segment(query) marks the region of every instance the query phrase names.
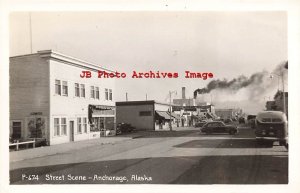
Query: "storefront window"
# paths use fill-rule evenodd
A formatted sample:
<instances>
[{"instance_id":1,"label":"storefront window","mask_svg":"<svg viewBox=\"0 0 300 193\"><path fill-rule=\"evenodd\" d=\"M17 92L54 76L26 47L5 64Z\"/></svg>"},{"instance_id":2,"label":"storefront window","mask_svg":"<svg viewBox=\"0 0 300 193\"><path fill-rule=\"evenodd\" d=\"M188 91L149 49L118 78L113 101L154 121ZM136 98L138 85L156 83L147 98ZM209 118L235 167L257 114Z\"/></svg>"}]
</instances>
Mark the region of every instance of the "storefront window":
<instances>
[{"instance_id":1,"label":"storefront window","mask_svg":"<svg viewBox=\"0 0 300 193\"><path fill-rule=\"evenodd\" d=\"M83 118L83 128L85 133L87 133L87 118Z\"/></svg>"},{"instance_id":2,"label":"storefront window","mask_svg":"<svg viewBox=\"0 0 300 193\"><path fill-rule=\"evenodd\" d=\"M67 135L67 129L66 118L61 118L61 134L63 135Z\"/></svg>"},{"instance_id":3,"label":"storefront window","mask_svg":"<svg viewBox=\"0 0 300 193\"><path fill-rule=\"evenodd\" d=\"M82 133L82 126L81 117L80 117L78 118L77 119L77 129L78 133Z\"/></svg>"},{"instance_id":4,"label":"storefront window","mask_svg":"<svg viewBox=\"0 0 300 193\"><path fill-rule=\"evenodd\" d=\"M106 130L114 130L114 117L105 117L105 126Z\"/></svg>"},{"instance_id":5,"label":"storefront window","mask_svg":"<svg viewBox=\"0 0 300 193\"><path fill-rule=\"evenodd\" d=\"M60 134L60 129L59 118L54 118L54 136L59 136Z\"/></svg>"}]
</instances>

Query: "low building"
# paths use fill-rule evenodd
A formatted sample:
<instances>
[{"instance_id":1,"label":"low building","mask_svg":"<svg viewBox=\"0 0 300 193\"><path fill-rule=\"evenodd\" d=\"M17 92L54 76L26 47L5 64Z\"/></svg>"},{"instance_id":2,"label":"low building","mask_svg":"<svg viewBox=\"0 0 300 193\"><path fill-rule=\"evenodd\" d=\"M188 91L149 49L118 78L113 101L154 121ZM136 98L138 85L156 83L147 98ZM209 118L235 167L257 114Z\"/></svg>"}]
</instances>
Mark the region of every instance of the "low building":
<instances>
[{"instance_id":1,"label":"low building","mask_svg":"<svg viewBox=\"0 0 300 193\"><path fill-rule=\"evenodd\" d=\"M117 123L129 123L138 130L153 130L170 129L170 122L172 125L174 127L178 118L175 114L170 114L170 105L166 103L162 103L154 100L147 101L130 101L116 102L116 117Z\"/></svg>"},{"instance_id":2,"label":"low building","mask_svg":"<svg viewBox=\"0 0 300 193\"><path fill-rule=\"evenodd\" d=\"M224 109L215 109L215 113L219 118L224 119L228 119L237 118L237 117L242 115L242 110L240 109L231 108L228 108Z\"/></svg>"},{"instance_id":3,"label":"low building","mask_svg":"<svg viewBox=\"0 0 300 193\"><path fill-rule=\"evenodd\" d=\"M114 79L99 79L97 75L99 70L104 71L112 72L97 65L50 50L45 50L33 54L11 57L9 70L10 80L10 137L14 139L45 139L49 145L100 137L100 131L113 131L108 133L113 133L115 126L115 104L114 99L115 87L115 83ZM91 71L92 78L81 78L82 71Z\"/></svg>"}]
</instances>

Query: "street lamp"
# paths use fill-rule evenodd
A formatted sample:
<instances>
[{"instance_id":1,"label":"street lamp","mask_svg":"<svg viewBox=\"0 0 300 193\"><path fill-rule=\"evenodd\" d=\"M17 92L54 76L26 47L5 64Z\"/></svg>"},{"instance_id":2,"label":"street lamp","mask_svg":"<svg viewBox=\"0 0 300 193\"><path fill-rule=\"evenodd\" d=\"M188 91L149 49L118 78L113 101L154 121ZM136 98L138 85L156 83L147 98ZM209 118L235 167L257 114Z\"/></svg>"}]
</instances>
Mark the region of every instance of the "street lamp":
<instances>
[{"instance_id":1,"label":"street lamp","mask_svg":"<svg viewBox=\"0 0 300 193\"><path fill-rule=\"evenodd\" d=\"M172 108L171 104L172 98L171 100L172 94L173 94L177 95L177 91L169 91L170 102L169 103L170 114L168 115L170 115L170 119L169 124L170 131L172 131L172 126L171 119L172 115L171 117Z\"/></svg>"},{"instance_id":2,"label":"street lamp","mask_svg":"<svg viewBox=\"0 0 300 193\"><path fill-rule=\"evenodd\" d=\"M274 76L275 74L278 78L278 93L279 91L279 78L281 78L282 84L283 101L283 111L286 115L286 109L285 98L285 94L284 79L284 72L282 68L281 73L282 74L271 73L270 78L272 79Z\"/></svg>"}]
</instances>

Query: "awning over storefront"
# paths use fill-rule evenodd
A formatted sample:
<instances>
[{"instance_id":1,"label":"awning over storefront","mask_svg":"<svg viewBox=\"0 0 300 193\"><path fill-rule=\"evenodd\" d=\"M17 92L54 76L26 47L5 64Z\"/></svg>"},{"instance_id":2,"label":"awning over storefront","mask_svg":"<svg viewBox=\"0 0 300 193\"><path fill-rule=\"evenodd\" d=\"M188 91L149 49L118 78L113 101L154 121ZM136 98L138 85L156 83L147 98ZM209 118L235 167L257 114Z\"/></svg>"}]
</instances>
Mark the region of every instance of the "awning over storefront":
<instances>
[{"instance_id":1,"label":"awning over storefront","mask_svg":"<svg viewBox=\"0 0 300 193\"><path fill-rule=\"evenodd\" d=\"M180 116L174 113L171 113L171 116L174 118L179 120L180 118Z\"/></svg>"},{"instance_id":2,"label":"awning over storefront","mask_svg":"<svg viewBox=\"0 0 300 193\"><path fill-rule=\"evenodd\" d=\"M115 115L115 111L113 110L110 109L106 110L93 110L92 117L100 117L102 115L109 115L114 116Z\"/></svg>"},{"instance_id":3,"label":"awning over storefront","mask_svg":"<svg viewBox=\"0 0 300 193\"><path fill-rule=\"evenodd\" d=\"M173 118L171 117L170 116L167 112L163 111L155 111L158 116L165 119L170 120L170 118Z\"/></svg>"},{"instance_id":4,"label":"awning over storefront","mask_svg":"<svg viewBox=\"0 0 300 193\"><path fill-rule=\"evenodd\" d=\"M92 117L111 116L114 116L115 114L115 107L113 106L97 105L91 105L91 103L88 107L88 117L90 125L92 122Z\"/></svg>"}]
</instances>

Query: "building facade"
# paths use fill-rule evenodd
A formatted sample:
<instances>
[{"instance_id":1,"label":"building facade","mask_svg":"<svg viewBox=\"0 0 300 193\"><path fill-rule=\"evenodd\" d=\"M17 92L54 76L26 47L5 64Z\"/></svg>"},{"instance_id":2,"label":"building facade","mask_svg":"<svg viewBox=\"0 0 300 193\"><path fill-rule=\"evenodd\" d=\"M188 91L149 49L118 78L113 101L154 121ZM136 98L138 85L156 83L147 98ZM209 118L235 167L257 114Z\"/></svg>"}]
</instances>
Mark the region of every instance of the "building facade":
<instances>
[{"instance_id":1,"label":"building facade","mask_svg":"<svg viewBox=\"0 0 300 193\"><path fill-rule=\"evenodd\" d=\"M156 130L169 129L171 123L173 128L174 127L178 118L175 114L170 114L170 105L165 103L158 102L153 100L147 101L132 101L116 102L116 115L117 123L129 123L138 130Z\"/></svg>"},{"instance_id":2,"label":"building facade","mask_svg":"<svg viewBox=\"0 0 300 193\"><path fill-rule=\"evenodd\" d=\"M283 93L282 91L278 91L275 95L274 98L276 109L276 110L280 111L285 112L288 117L288 92L284 92L285 97L283 97ZM285 101L285 102L283 101L284 99Z\"/></svg>"},{"instance_id":3,"label":"building facade","mask_svg":"<svg viewBox=\"0 0 300 193\"><path fill-rule=\"evenodd\" d=\"M242 110L240 109L230 108L226 109L228 108L224 109L215 109L215 114L222 119L228 119L237 118L237 117L242 115Z\"/></svg>"},{"instance_id":4,"label":"building facade","mask_svg":"<svg viewBox=\"0 0 300 193\"><path fill-rule=\"evenodd\" d=\"M45 139L49 145L100 137L100 132L104 130L113 130L115 126L115 105L114 98L115 86L114 79L103 79L98 78L98 71L110 71L93 64L49 50L44 51L40 51L34 54L10 57L10 137L14 138L29 139L33 138L38 139ZM81 78L82 71L90 71L92 76L89 78Z\"/></svg>"}]
</instances>

